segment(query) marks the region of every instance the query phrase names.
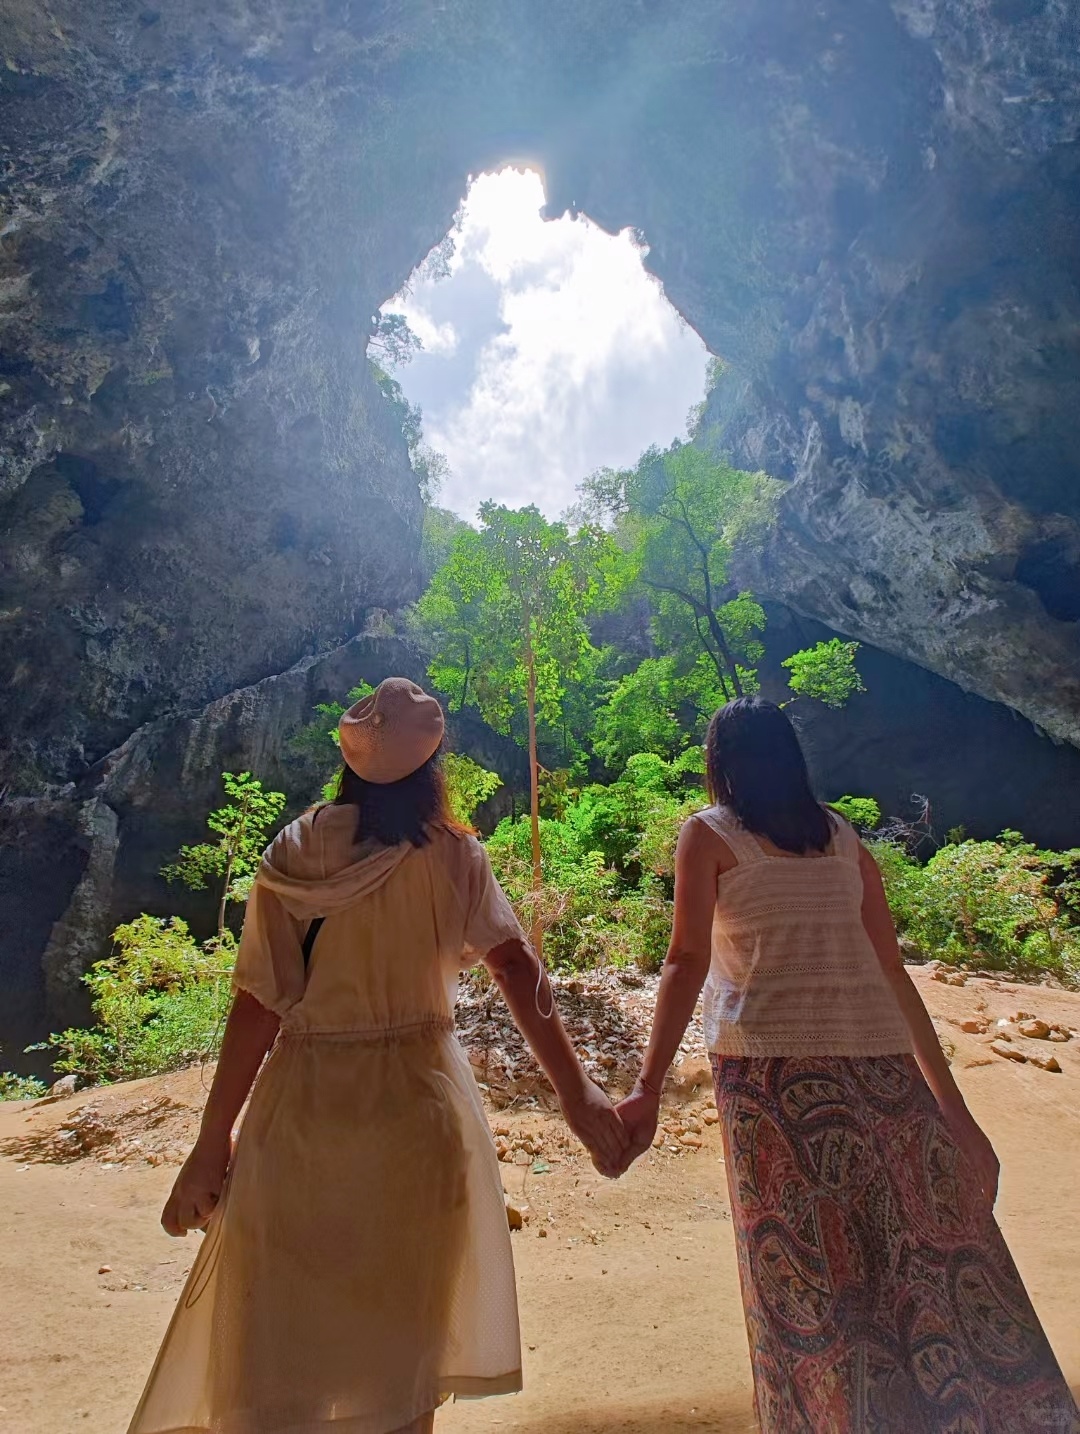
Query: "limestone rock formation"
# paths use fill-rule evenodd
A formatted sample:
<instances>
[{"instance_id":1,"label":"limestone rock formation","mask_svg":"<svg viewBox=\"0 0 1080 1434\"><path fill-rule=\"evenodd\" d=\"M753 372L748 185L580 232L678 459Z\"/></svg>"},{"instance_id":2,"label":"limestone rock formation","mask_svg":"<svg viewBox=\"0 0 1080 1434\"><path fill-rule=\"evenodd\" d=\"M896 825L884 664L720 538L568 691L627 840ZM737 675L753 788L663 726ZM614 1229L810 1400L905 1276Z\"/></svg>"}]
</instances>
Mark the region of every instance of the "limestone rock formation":
<instances>
[{"instance_id":1,"label":"limestone rock formation","mask_svg":"<svg viewBox=\"0 0 1080 1434\"><path fill-rule=\"evenodd\" d=\"M791 480L780 528L764 553L744 557L746 578L790 607L1014 708L1058 738L1080 744L1080 296L1075 235L1080 214L1080 44L1073 0L546 0L406 0L380 7L325 0L139 0L1 0L0 132L4 193L0 232L0 785L9 789L2 881L42 899L4 948L2 977L49 952L50 981L67 980L72 924L86 935L124 887L121 873L142 835L149 864L166 840L125 807L107 773L132 769L132 733L209 709L350 641L373 607L393 609L416 594L420 501L396 417L363 359L372 314L446 231L469 174L513 158L543 167L551 212L582 211L610 229L639 228L670 298L730 368L705 417L735 459ZM191 769L160 764L141 772L153 813ZM80 815L58 791L75 782Z\"/></svg>"}]
</instances>

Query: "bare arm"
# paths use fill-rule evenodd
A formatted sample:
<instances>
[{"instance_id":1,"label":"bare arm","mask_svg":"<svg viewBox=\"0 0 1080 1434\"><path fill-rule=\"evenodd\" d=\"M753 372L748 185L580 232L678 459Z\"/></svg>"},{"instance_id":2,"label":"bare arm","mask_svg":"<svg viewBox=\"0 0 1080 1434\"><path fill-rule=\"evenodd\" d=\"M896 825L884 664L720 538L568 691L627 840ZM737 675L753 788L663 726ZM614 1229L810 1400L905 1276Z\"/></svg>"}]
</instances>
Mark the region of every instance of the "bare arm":
<instances>
[{"instance_id":1,"label":"bare arm","mask_svg":"<svg viewBox=\"0 0 1080 1434\"><path fill-rule=\"evenodd\" d=\"M641 1073L633 1092L618 1108L630 1135L632 1159L645 1150L655 1135L663 1083L694 1011L711 963L711 936L718 876L725 866L721 858L728 850L702 822L688 821L680 834L675 861L675 907L672 937L663 968L652 1029Z\"/></svg>"},{"instance_id":2,"label":"bare arm","mask_svg":"<svg viewBox=\"0 0 1080 1434\"><path fill-rule=\"evenodd\" d=\"M232 1130L266 1054L277 1035L280 1018L244 991L237 991L227 1020L220 1055L196 1143L180 1172L162 1214L162 1225L170 1235L184 1235L191 1228L204 1228L218 1202L230 1160Z\"/></svg>"},{"instance_id":3,"label":"bare arm","mask_svg":"<svg viewBox=\"0 0 1080 1434\"><path fill-rule=\"evenodd\" d=\"M602 1173L615 1174L620 1170L627 1141L621 1125L605 1094L585 1074L558 1014L548 978L536 956L518 940L508 941L488 952L485 963L510 1009L511 1015L554 1088L569 1126L589 1149Z\"/></svg>"},{"instance_id":4,"label":"bare arm","mask_svg":"<svg viewBox=\"0 0 1080 1434\"><path fill-rule=\"evenodd\" d=\"M868 850L862 846L859 859L863 883L862 921L909 1029L917 1062L957 1141L973 1161L983 1188L992 1202L997 1193L998 1163L989 1141L974 1120L953 1077L932 1021L919 993L904 967L880 872Z\"/></svg>"}]
</instances>

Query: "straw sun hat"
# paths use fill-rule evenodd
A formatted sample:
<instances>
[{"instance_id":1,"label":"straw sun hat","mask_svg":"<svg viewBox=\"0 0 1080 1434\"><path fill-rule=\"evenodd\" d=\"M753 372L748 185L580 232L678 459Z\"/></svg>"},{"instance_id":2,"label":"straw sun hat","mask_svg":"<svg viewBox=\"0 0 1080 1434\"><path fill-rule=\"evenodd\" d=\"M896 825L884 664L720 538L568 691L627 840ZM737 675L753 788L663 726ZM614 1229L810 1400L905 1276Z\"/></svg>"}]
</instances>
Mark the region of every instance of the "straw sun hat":
<instances>
[{"instance_id":1,"label":"straw sun hat","mask_svg":"<svg viewBox=\"0 0 1080 1434\"><path fill-rule=\"evenodd\" d=\"M441 744L445 723L440 703L416 684L404 678L390 677L381 682L374 692L351 707L340 719L339 736L342 755L349 768L363 779L376 784L388 784L401 780L415 771L432 757Z\"/></svg>"}]
</instances>

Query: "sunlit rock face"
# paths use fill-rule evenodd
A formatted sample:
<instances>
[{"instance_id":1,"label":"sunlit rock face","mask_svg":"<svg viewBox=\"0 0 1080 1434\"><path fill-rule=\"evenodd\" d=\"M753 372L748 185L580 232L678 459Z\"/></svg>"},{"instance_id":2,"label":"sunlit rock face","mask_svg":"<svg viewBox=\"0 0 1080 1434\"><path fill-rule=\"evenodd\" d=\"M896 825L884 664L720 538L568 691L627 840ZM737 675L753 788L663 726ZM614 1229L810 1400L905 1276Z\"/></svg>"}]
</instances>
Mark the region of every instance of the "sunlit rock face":
<instances>
[{"instance_id":1,"label":"sunlit rock face","mask_svg":"<svg viewBox=\"0 0 1080 1434\"><path fill-rule=\"evenodd\" d=\"M1011 706L1058 738L1080 743L1080 272L1080 51L1073 0L684 0L678 4L617 0L407 0L379 7L320 0L177 0L167 7L116 0L5 0L0 132L6 193L0 253L0 787L36 800L76 783L66 844L58 808L40 809L40 864L59 854L49 927L2 958L71 973L72 926L107 923L153 888L112 878L132 840L131 812L108 796L109 756L149 722L187 719L349 640L375 607L392 609L416 595L421 505L395 418L362 361L369 317L447 230L469 174L514 157L543 167L552 214L578 208L609 229L640 228L670 298L730 368L706 416L735 460L791 480L778 532L765 551L742 558L744 578L791 608ZM165 856L171 827L138 826L146 870ZM153 812L153 791L185 779L171 767L146 771L141 810ZM28 891L29 847L2 880ZM75 889L90 869L96 895Z\"/></svg>"}]
</instances>

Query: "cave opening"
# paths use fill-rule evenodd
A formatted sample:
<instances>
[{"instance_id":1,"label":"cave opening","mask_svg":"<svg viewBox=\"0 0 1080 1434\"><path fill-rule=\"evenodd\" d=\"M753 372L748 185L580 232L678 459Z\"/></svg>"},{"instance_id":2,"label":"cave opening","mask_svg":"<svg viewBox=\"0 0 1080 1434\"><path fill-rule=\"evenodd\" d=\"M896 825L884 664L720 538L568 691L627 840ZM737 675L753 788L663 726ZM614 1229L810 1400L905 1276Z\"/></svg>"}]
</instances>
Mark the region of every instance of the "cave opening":
<instances>
[{"instance_id":1,"label":"cave opening","mask_svg":"<svg viewBox=\"0 0 1080 1434\"><path fill-rule=\"evenodd\" d=\"M471 177L451 228L375 318L368 352L384 394L401 405L405 435L428 500L472 522L481 503L490 499L516 508L533 502L549 519L561 516L575 503L577 485L598 467L630 468L650 445L664 447L686 435L690 413L705 393L711 358L701 338L677 312L645 265L647 239L632 229L611 235L580 213L546 218L544 180L535 168L508 165Z\"/></svg>"}]
</instances>

